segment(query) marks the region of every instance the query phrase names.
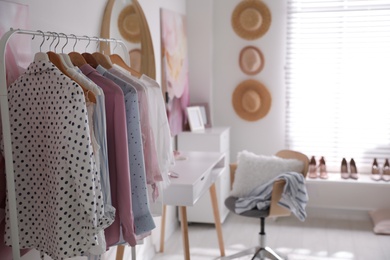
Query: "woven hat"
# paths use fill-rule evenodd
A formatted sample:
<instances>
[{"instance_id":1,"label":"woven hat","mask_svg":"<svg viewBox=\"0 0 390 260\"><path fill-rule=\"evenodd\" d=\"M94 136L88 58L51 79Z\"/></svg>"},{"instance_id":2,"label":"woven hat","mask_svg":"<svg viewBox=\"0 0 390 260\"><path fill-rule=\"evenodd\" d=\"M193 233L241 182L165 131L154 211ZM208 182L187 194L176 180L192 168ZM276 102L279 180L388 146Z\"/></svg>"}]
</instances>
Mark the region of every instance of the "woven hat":
<instances>
[{"instance_id":1,"label":"woven hat","mask_svg":"<svg viewBox=\"0 0 390 260\"><path fill-rule=\"evenodd\" d=\"M131 4L127 6L120 12L118 19L118 25L119 31L122 37L126 40L130 42L137 43L139 43L141 38L140 19L133 5Z\"/></svg>"},{"instance_id":2,"label":"woven hat","mask_svg":"<svg viewBox=\"0 0 390 260\"><path fill-rule=\"evenodd\" d=\"M266 5L262 1L258 0L244 0L236 6L233 12L231 21L234 31L241 37L248 40L253 40L258 38L264 35L268 30L270 26L271 20L271 15L270 11Z\"/></svg>"},{"instance_id":3,"label":"woven hat","mask_svg":"<svg viewBox=\"0 0 390 260\"><path fill-rule=\"evenodd\" d=\"M264 65L264 57L262 53L259 49L254 46L247 46L241 50L239 57L239 64L241 69L245 74L250 75L254 75L258 73L263 69Z\"/></svg>"},{"instance_id":4,"label":"woven hat","mask_svg":"<svg viewBox=\"0 0 390 260\"><path fill-rule=\"evenodd\" d=\"M239 84L234 91L232 97L232 101L233 107L238 116L245 120L250 121L255 121L260 119L266 116L270 109L272 101L271 95L266 87L261 83L255 80L249 79Z\"/></svg>"}]
</instances>

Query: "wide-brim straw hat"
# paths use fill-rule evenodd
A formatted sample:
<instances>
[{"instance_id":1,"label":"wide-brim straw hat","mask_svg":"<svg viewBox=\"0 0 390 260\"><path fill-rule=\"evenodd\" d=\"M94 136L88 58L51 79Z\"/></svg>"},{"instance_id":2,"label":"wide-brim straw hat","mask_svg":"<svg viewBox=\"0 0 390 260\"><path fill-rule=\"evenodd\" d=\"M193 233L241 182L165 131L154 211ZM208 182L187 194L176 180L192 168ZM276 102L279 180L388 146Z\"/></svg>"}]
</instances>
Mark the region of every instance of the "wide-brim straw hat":
<instances>
[{"instance_id":1,"label":"wide-brim straw hat","mask_svg":"<svg viewBox=\"0 0 390 260\"><path fill-rule=\"evenodd\" d=\"M130 42L136 43L140 43L141 38L140 18L136 10L132 4L131 4L127 6L120 12L118 19L118 28L121 35L124 39Z\"/></svg>"},{"instance_id":2,"label":"wide-brim straw hat","mask_svg":"<svg viewBox=\"0 0 390 260\"><path fill-rule=\"evenodd\" d=\"M265 34L268 30L270 26L271 22L271 13L267 6L263 2L259 0L242 0L235 8L232 14L231 20L232 26L235 32L241 37L248 40L253 40L259 38Z\"/></svg>"},{"instance_id":3,"label":"wide-brim straw hat","mask_svg":"<svg viewBox=\"0 0 390 260\"><path fill-rule=\"evenodd\" d=\"M239 64L241 69L245 74L249 75L253 75L257 74L262 71L262 70L264 66L264 57L262 53L257 47L253 46L247 46L241 50L239 57Z\"/></svg>"},{"instance_id":4,"label":"wide-brim straw hat","mask_svg":"<svg viewBox=\"0 0 390 260\"><path fill-rule=\"evenodd\" d=\"M261 83L253 79L249 79L244 81L237 86L233 93L232 97L232 101L233 107L238 116L245 120L250 121L256 121L266 116L270 110L272 101L271 95L267 88Z\"/></svg>"}]
</instances>

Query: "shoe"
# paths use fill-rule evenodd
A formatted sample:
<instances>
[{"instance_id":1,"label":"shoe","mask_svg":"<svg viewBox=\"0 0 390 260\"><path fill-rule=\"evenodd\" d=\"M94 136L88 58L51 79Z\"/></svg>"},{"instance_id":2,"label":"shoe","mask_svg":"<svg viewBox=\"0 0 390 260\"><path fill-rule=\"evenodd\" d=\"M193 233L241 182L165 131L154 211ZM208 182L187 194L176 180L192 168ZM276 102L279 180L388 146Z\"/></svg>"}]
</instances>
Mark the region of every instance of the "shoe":
<instances>
[{"instance_id":1,"label":"shoe","mask_svg":"<svg viewBox=\"0 0 390 260\"><path fill-rule=\"evenodd\" d=\"M379 181L381 178L380 170L378 166L377 160L375 157L372 165L371 175L371 179L376 180L374 181Z\"/></svg>"},{"instance_id":2,"label":"shoe","mask_svg":"<svg viewBox=\"0 0 390 260\"><path fill-rule=\"evenodd\" d=\"M314 156L312 156L310 161L309 163L309 167L308 171L309 173L308 177L313 179L317 178L317 170L316 161Z\"/></svg>"},{"instance_id":3,"label":"shoe","mask_svg":"<svg viewBox=\"0 0 390 260\"><path fill-rule=\"evenodd\" d=\"M348 169L347 162L345 158L343 158L341 164L341 168L340 173L341 171L341 177L344 179L348 179L350 176L349 172L348 174Z\"/></svg>"},{"instance_id":4,"label":"shoe","mask_svg":"<svg viewBox=\"0 0 390 260\"><path fill-rule=\"evenodd\" d=\"M357 180L358 178L358 174L355 162L353 158L350 161L350 178Z\"/></svg>"},{"instance_id":5,"label":"shoe","mask_svg":"<svg viewBox=\"0 0 390 260\"><path fill-rule=\"evenodd\" d=\"M390 165L388 159L386 159L384 164L383 169L382 179L387 182L390 181Z\"/></svg>"},{"instance_id":6,"label":"shoe","mask_svg":"<svg viewBox=\"0 0 390 260\"><path fill-rule=\"evenodd\" d=\"M325 160L323 156L322 156L319 162L319 173L320 171L319 177L322 179L328 179L328 176L326 168Z\"/></svg>"}]
</instances>

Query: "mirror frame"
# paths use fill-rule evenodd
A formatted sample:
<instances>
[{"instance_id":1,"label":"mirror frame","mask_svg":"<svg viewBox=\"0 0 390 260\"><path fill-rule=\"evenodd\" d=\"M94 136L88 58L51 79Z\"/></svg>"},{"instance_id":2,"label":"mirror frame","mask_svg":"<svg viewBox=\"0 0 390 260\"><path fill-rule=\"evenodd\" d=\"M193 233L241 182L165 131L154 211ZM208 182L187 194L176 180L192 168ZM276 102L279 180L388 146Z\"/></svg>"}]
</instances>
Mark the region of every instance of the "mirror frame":
<instances>
[{"instance_id":1,"label":"mirror frame","mask_svg":"<svg viewBox=\"0 0 390 260\"><path fill-rule=\"evenodd\" d=\"M140 73L146 75L155 80L156 80L156 73L155 58L152 40L149 27L144 13L141 6L137 0L132 0L135 10L140 20L139 22L140 26L141 34L141 69ZM111 38L110 34L111 16L115 0L108 0L103 16L101 28L100 37L105 38ZM110 42L104 43L103 41L100 45L100 51L106 50L104 52L110 54Z\"/></svg>"}]
</instances>

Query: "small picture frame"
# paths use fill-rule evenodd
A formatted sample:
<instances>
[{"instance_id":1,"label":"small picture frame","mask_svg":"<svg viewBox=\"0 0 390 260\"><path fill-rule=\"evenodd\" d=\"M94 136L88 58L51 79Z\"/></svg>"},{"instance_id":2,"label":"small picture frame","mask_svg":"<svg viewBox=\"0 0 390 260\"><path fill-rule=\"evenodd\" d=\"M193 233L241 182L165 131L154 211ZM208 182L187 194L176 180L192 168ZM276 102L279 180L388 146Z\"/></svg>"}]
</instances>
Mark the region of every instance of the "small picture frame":
<instances>
[{"instance_id":1,"label":"small picture frame","mask_svg":"<svg viewBox=\"0 0 390 260\"><path fill-rule=\"evenodd\" d=\"M205 128L211 128L212 126L212 124L210 114L209 104L207 103L193 103L195 104L191 104L191 106L198 106L200 108L202 116L203 121Z\"/></svg>"},{"instance_id":2,"label":"small picture frame","mask_svg":"<svg viewBox=\"0 0 390 260\"><path fill-rule=\"evenodd\" d=\"M191 107L187 107L187 112L190 129L191 131L195 131L202 130L205 128L200 108L199 106L189 106Z\"/></svg>"}]
</instances>

